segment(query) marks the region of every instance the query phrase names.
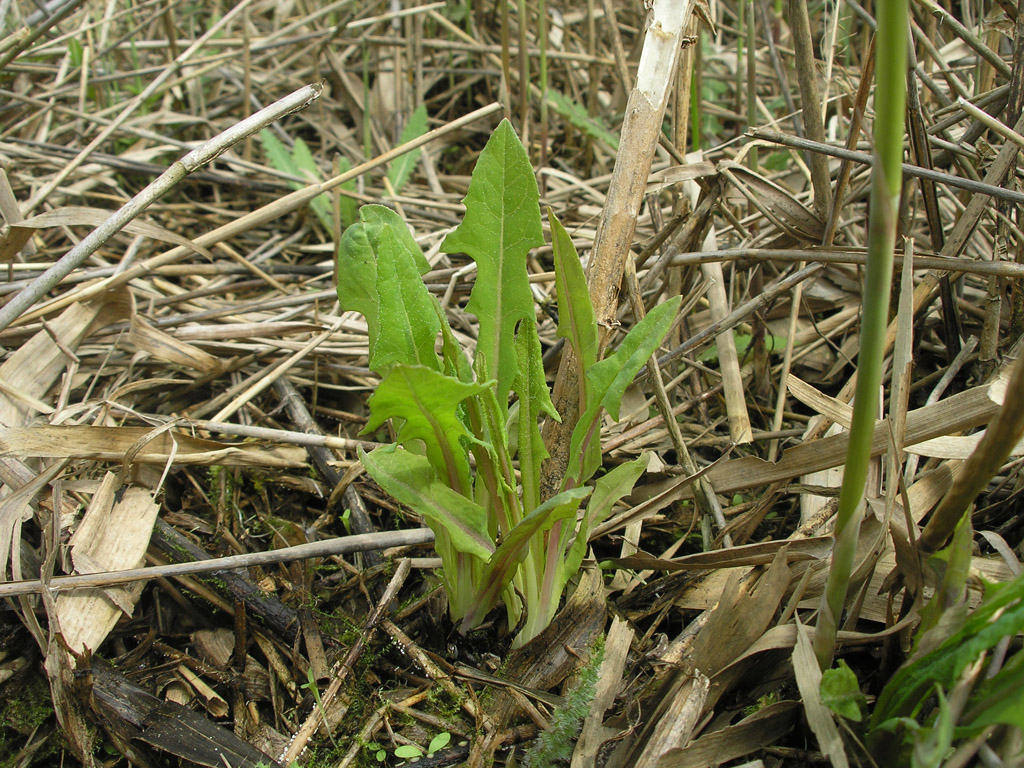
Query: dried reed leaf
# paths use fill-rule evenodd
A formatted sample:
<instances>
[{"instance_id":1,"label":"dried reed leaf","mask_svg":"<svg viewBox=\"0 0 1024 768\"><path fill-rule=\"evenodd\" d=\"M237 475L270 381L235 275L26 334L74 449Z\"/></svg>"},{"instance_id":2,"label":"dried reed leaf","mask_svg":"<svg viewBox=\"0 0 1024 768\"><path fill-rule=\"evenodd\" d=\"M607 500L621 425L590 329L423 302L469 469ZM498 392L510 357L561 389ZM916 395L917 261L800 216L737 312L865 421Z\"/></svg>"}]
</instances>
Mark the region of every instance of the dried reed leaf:
<instances>
[{"instance_id":1,"label":"dried reed leaf","mask_svg":"<svg viewBox=\"0 0 1024 768\"><path fill-rule=\"evenodd\" d=\"M987 430L970 435L962 436L946 436L932 439L906 448L906 452L921 456L945 459L964 460L974 452ZM1016 457L1024 455L1024 440L1020 440L1010 451L1010 456Z\"/></svg>"},{"instance_id":2,"label":"dried reed leaf","mask_svg":"<svg viewBox=\"0 0 1024 768\"><path fill-rule=\"evenodd\" d=\"M705 475L719 493L728 493L792 478L831 467L838 467L845 461L848 433L843 433L803 443L785 451L777 462L772 463L753 457L745 457L723 461L711 466ZM958 393L938 402L909 412L907 416L906 445L912 445L936 437L969 429L987 423L998 409L997 390L991 385L982 385ZM872 456L882 455L889 447L888 428L880 421L876 426L872 443ZM633 498L649 498L680 482L676 479L659 483L652 483L640 488ZM692 496L690 489L679 489L679 498Z\"/></svg>"},{"instance_id":3,"label":"dried reed leaf","mask_svg":"<svg viewBox=\"0 0 1024 768\"><path fill-rule=\"evenodd\" d=\"M134 312L131 319L129 341L138 349L148 353L158 360L179 365L196 370L204 374L214 374L222 368L217 358L190 344L155 328Z\"/></svg>"},{"instance_id":4,"label":"dried reed leaf","mask_svg":"<svg viewBox=\"0 0 1024 768\"><path fill-rule=\"evenodd\" d=\"M714 731L691 742L681 749L673 749L661 757L655 768L709 768L740 758L766 746L772 745L791 730L798 720L800 705L792 700L772 704L733 725Z\"/></svg>"},{"instance_id":5,"label":"dried reed leaf","mask_svg":"<svg viewBox=\"0 0 1024 768\"><path fill-rule=\"evenodd\" d=\"M41 398L48 392L66 366L67 358L62 346L73 353L85 338L99 329L130 316L132 299L124 289L105 293L94 300L69 307L58 317L47 324L48 328L40 331L14 351L0 367L0 380L5 385L0 391L0 424L11 426L22 426L35 410L20 399L10 396L8 392L34 393L35 398ZM60 346L53 338L60 339Z\"/></svg>"},{"instance_id":6,"label":"dried reed leaf","mask_svg":"<svg viewBox=\"0 0 1024 768\"><path fill-rule=\"evenodd\" d=\"M705 570L769 564L784 550L788 562L826 559L831 551L832 538L828 536L800 539L771 541L693 554L669 560L654 557L645 553L603 561L624 568L671 571L688 570Z\"/></svg>"},{"instance_id":7,"label":"dried reed leaf","mask_svg":"<svg viewBox=\"0 0 1024 768\"><path fill-rule=\"evenodd\" d=\"M19 487L12 488L12 492L0 499L0 581L5 581L9 561L13 580L23 579L19 549L22 524L31 519L34 512L32 504L35 499L64 468L60 463L56 463L36 476L29 479Z\"/></svg>"},{"instance_id":8,"label":"dried reed leaf","mask_svg":"<svg viewBox=\"0 0 1024 768\"><path fill-rule=\"evenodd\" d=\"M150 492L138 487L123 488L114 473L108 471L70 542L71 557L77 573L91 573L122 570L139 567L142 563L159 509ZM68 647L77 653L97 650L123 614L130 616L142 589L142 584L67 592L57 596L56 605L59 626Z\"/></svg>"},{"instance_id":9,"label":"dried reed leaf","mask_svg":"<svg viewBox=\"0 0 1024 768\"><path fill-rule=\"evenodd\" d=\"M820 750L828 757L833 768L848 768L849 764L841 737L832 715L822 700L820 692L822 673L815 656L806 627L797 620L797 638L792 658L795 675L808 723L817 738Z\"/></svg>"},{"instance_id":10,"label":"dried reed leaf","mask_svg":"<svg viewBox=\"0 0 1024 768\"><path fill-rule=\"evenodd\" d=\"M242 339L258 337L269 338L279 338L289 335L320 332L323 326L301 321L278 321L271 322L234 323L221 325L190 325L175 330L173 337L181 341L206 341L232 339Z\"/></svg>"},{"instance_id":11,"label":"dried reed leaf","mask_svg":"<svg viewBox=\"0 0 1024 768\"><path fill-rule=\"evenodd\" d=\"M23 237L25 241L38 229L71 226L83 226L97 227L105 223L112 216L112 211L80 206L64 206L20 221L11 227L10 243L0 242L0 260L7 258L8 250ZM213 255L206 249L197 245L190 240L159 225L150 222L135 220L122 227L122 231L181 246L202 255L213 262ZM10 256L15 255L22 246L22 242Z\"/></svg>"},{"instance_id":12,"label":"dried reed leaf","mask_svg":"<svg viewBox=\"0 0 1024 768\"><path fill-rule=\"evenodd\" d=\"M789 192L777 184L744 166L729 162L719 163L719 169L728 169L727 177L732 176L743 185L743 194L756 201L777 218L784 228L790 230L800 239L820 244L824 230L824 225L820 218L804 206Z\"/></svg>"},{"instance_id":13,"label":"dried reed leaf","mask_svg":"<svg viewBox=\"0 0 1024 768\"><path fill-rule=\"evenodd\" d=\"M164 432L153 435L154 430L143 427L45 426L0 429L0 456L88 459L110 461L123 461L130 451L137 450L130 460L136 463L165 465L171 460L180 465L211 465L283 468L306 466L306 451L299 446L269 446L247 443L237 445L213 441L178 432ZM140 449L138 443L146 440L152 436Z\"/></svg>"},{"instance_id":14,"label":"dried reed leaf","mask_svg":"<svg viewBox=\"0 0 1024 768\"><path fill-rule=\"evenodd\" d=\"M795 399L830 420L848 430L852 417L852 406L828 395L790 373L787 378L786 383L788 389Z\"/></svg>"}]
</instances>

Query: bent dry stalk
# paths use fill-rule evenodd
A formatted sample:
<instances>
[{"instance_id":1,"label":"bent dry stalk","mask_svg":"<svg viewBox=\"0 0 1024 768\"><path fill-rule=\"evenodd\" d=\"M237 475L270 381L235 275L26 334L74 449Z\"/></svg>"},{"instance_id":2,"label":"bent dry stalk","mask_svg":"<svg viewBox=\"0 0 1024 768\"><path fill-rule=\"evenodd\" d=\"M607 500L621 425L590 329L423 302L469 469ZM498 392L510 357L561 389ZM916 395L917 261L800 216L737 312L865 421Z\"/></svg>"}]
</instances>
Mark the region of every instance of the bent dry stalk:
<instances>
[{"instance_id":1,"label":"bent dry stalk","mask_svg":"<svg viewBox=\"0 0 1024 768\"><path fill-rule=\"evenodd\" d=\"M523 625L515 643L523 645L551 622L568 581L577 573L586 550L589 532L608 515L616 501L629 493L646 466L645 457L620 465L588 484L600 467L600 423L604 411L617 419L622 395L636 373L659 346L679 306L679 296L656 307L628 333L614 353L598 361L598 331L581 264L569 236L550 212L560 322L556 332L574 348L580 367L579 410L582 415L571 436L569 464L555 495L541 499L540 466L548 454L538 426L542 416L558 420L546 382L525 258L531 249L543 244L537 181L524 148L507 120L495 130L478 160L466 198L466 218L442 243L444 252L468 254L476 263L478 275L466 309L477 315L480 332L472 361L459 344L437 299L430 295L420 278L430 267L401 217L384 206L363 206L359 223L347 229L338 250L338 295L342 308L364 314L369 335L369 367L383 377L370 401L369 432L391 419L396 431L396 443L359 455L368 472L385 491L420 515L433 530L451 613L464 631L477 626L500 599L504 600L510 626ZM439 333L441 353L434 352Z\"/></svg>"}]
</instances>

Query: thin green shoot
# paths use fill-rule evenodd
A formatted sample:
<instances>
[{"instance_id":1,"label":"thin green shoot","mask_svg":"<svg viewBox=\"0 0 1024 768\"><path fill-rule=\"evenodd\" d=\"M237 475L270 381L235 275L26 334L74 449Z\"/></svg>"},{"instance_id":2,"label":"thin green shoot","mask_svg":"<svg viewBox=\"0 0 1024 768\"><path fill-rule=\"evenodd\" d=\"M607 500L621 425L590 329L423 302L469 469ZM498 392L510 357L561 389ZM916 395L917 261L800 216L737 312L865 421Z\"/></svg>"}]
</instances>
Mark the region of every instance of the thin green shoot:
<instances>
[{"instance_id":1,"label":"thin green shoot","mask_svg":"<svg viewBox=\"0 0 1024 768\"><path fill-rule=\"evenodd\" d=\"M830 569L819 612L814 639L815 654L823 671L831 666L837 630L842 618L856 551L876 417L879 387L881 383L899 199L901 194L908 27L908 0L881 0L878 5L874 138L875 156L871 187L867 261L854 407L834 534L835 541Z\"/></svg>"}]
</instances>

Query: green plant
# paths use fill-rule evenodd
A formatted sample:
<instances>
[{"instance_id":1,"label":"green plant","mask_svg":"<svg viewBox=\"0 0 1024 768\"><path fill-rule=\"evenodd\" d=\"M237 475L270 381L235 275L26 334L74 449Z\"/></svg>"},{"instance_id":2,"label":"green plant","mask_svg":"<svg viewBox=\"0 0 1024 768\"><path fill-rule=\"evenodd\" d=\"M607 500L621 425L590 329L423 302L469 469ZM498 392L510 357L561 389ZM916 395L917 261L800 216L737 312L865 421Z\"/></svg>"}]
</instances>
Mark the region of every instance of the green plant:
<instances>
[{"instance_id":1,"label":"green plant","mask_svg":"<svg viewBox=\"0 0 1024 768\"><path fill-rule=\"evenodd\" d=\"M1024 652L1019 647L1003 660L1000 667L990 667L990 659L1002 659L1002 653L992 653L998 645L1007 643L1024 630L1024 575L1000 585L986 584L983 601L957 631L949 632L942 642L900 668L889 680L878 697L870 722L871 743L876 754L892 754L892 739L895 734L913 765L939 765L955 742L974 738L990 727L1002 725L1024 730ZM963 691L954 696L955 689Z\"/></svg>"},{"instance_id":2,"label":"green plant","mask_svg":"<svg viewBox=\"0 0 1024 768\"><path fill-rule=\"evenodd\" d=\"M313 696L320 714L322 721L326 728L328 723L326 707L324 707L312 666L311 664L307 670L307 682L302 684L300 687L309 691ZM336 749L338 745L328 727L328 733L332 744Z\"/></svg>"},{"instance_id":3,"label":"green plant","mask_svg":"<svg viewBox=\"0 0 1024 768\"><path fill-rule=\"evenodd\" d=\"M406 744L397 746L394 750L394 756L399 759L415 761L423 757L433 757L435 753L445 748L451 741L451 734L447 732L442 732L433 737L428 746L426 751L414 744ZM374 760L379 763L383 763L387 758L387 749L378 742L369 742L365 744L365 748L372 753Z\"/></svg>"},{"instance_id":4,"label":"green plant","mask_svg":"<svg viewBox=\"0 0 1024 768\"><path fill-rule=\"evenodd\" d=\"M451 739L451 733L443 732L436 735L431 741L427 748L426 754L420 747L414 744L407 744L396 747L394 751L395 756L402 759L411 760L415 761L424 756L431 757L450 743Z\"/></svg>"},{"instance_id":5,"label":"green plant","mask_svg":"<svg viewBox=\"0 0 1024 768\"><path fill-rule=\"evenodd\" d=\"M876 417L879 387L881 383L896 231L901 190L908 28L908 0L885 0L878 5L874 138L875 157L871 183L867 257L856 387L847 454L835 525L833 554L814 635L814 650L822 670L831 666L837 629L841 621L856 551Z\"/></svg>"},{"instance_id":6,"label":"green plant","mask_svg":"<svg viewBox=\"0 0 1024 768\"><path fill-rule=\"evenodd\" d=\"M290 152L281 141L270 129L264 129L259 135L269 162L276 170L307 180L307 184L322 182L322 178L316 161L305 142L299 137L295 138ZM313 198L309 205L326 231L333 232L334 228L330 197L325 192ZM355 220L356 202L350 198L341 196L341 216L344 227L350 225ZM351 166L346 158L338 158L338 173L344 173ZM298 181L292 181L288 183L295 190L303 188L304 184ZM354 180L341 185L342 189L355 190Z\"/></svg>"},{"instance_id":7,"label":"green plant","mask_svg":"<svg viewBox=\"0 0 1024 768\"><path fill-rule=\"evenodd\" d=\"M472 363L457 341L437 300L429 294L420 276L430 268L404 222L391 210L377 205L360 208L360 223L347 230L339 247L338 296L342 307L365 315L369 339L369 366L383 378L369 401L371 416L365 431L372 431L391 418L398 443L359 455L366 469L384 490L419 514L434 531L451 612L464 631L477 626L502 597L512 626L523 625L516 644L530 640L552 620L565 586L580 568L590 531L633 486L647 464L644 458L620 465L586 486L600 467L600 424L605 410L616 419L623 391L666 334L679 304L679 296L656 307L626 335L615 352L599 362L597 326L579 259L568 234L550 212L559 312L558 334L576 349L580 367L580 420L571 437L569 461L558 489L542 500L541 465L548 454L538 426L541 416L558 419L545 378L526 263L529 250L543 243L537 184L524 148L508 121L500 123L478 160L465 201L466 218L441 244L444 252L468 254L476 263L478 275L466 310L478 316L479 332ZM440 354L434 351L440 333Z\"/></svg>"},{"instance_id":8,"label":"green plant","mask_svg":"<svg viewBox=\"0 0 1024 768\"><path fill-rule=\"evenodd\" d=\"M388 179L395 194L399 194L411 175L419 158L419 152L409 152L402 155L392 162L389 168ZM428 131L427 114L425 105L421 104L410 116L402 131L399 144L405 144L422 136Z\"/></svg>"}]
</instances>

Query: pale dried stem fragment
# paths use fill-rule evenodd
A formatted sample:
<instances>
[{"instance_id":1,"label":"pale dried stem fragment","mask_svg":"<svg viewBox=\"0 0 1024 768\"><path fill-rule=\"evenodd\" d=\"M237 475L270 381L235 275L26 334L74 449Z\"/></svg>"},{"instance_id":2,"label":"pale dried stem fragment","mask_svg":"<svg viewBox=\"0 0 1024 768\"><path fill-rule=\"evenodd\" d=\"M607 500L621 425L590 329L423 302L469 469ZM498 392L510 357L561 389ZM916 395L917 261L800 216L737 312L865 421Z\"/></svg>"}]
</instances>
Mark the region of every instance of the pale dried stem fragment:
<instances>
[{"instance_id":1,"label":"pale dried stem fragment","mask_svg":"<svg viewBox=\"0 0 1024 768\"><path fill-rule=\"evenodd\" d=\"M625 262L629 257L639 209L646 187L680 53L686 26L693 9L693 0L678 2L655 0L650 14L635 85L629 99L621 132L621 141L588 269L588 286L598 324L600 351L606 349L617 326L618 300ZM566 346L554 385L553 400L562 418L561 423L547 421L543 438L552 456L545 464L542 480L542 494L546 499L557 492L568 461L569 439L579 417L578 386L578 364L570 347Z\"/></svg>"}]
</instances>

